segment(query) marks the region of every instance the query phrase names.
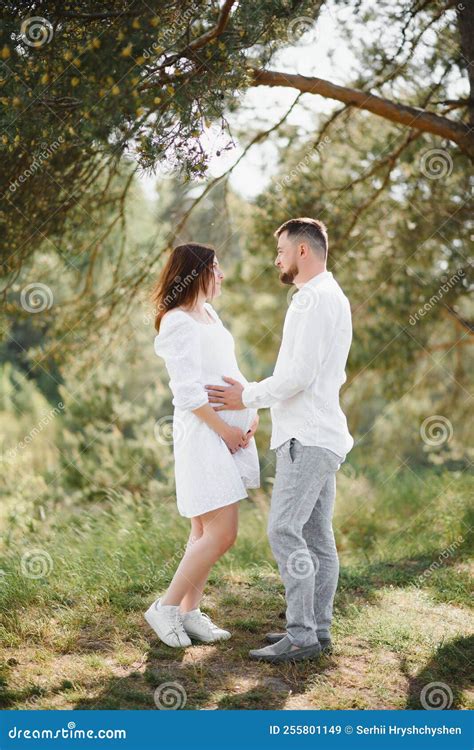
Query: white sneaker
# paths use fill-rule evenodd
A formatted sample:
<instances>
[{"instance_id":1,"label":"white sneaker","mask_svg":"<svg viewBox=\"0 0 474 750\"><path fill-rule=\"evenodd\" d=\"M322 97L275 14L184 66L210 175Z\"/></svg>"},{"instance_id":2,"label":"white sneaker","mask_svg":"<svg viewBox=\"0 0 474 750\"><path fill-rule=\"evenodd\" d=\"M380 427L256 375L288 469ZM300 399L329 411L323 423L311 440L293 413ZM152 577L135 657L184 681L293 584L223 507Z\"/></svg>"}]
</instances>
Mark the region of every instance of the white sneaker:
<instances>
[{"instance_id":1,"label":"white sneaker","mask_svg":"<svg viewBox=\"0 0 474 750\"><path fill-rule=\"evenodd\" d=\"M212 621L208 615L203 613L197 608L182 615L183 626L188 636L196 640L207 643L229 639L232 634L228 631L220 628Z\"/></svg>"},{"instance_id":2,"label":"white sneaker","mask_svg":"<svg viewBox=\"0 0 474 750\"><path fill-rule=\"evenodd\" d=\"M145 619L158 636L166 645L177 648L191 646L191 641L184 629L179 606L171 605L160 605L160 599L157 599L144 614Z\"/></svg>"}]
</instances>

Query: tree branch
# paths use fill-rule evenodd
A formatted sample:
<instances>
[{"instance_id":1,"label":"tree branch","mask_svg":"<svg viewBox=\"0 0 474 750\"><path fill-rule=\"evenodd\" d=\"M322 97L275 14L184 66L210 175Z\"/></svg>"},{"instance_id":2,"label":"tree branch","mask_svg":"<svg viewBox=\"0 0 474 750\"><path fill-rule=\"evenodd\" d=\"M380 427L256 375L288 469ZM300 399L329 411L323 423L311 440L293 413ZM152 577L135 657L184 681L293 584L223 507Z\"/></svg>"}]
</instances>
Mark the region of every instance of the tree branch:
<instances>
[{"instance_id":1,"label":"tree branch","mask_svg":"<svg viewBox=\"0 0 474 750\"><path fill-rule=\"evenodd\" d=\"M446 138L454 143L474 161L474 135L469 127L464 124L422 109L397 103L369 93L337 85L323 79L260 69L252 69L253 79L253 85L278 86L295 88L303 93L318 94L326 98L331 98L360 109L369 111L390 121Z\"/></svg>"},{"instance_id":2,"label":"tree branch","mask_svg":"<svg viewBox=\"0 0 474 750\"><path fill-rule=\"evenodd\" d=\"M444 304L444 307L447 312L447 314L453 318L461 329L467 330L470 334L474 334L474 321L471 321L465 318L456 311L452 306L448 304Z\"/></svg>"},{"instance_id":3,"label":"tree branch","mask_svg":"<svg viewBox=\"0 0 474 750\"><path fill-rule=\"evenodd\" d=\"M186 224L191 214L197 206L208 194L215 186L223 180L227 180L230 175L254 145L266 139L284 123L291 113L301 97L301 93L299 93L287 111L283 114L281 118L267 130L258 132L245 147L243 151L236 161L221 175L215 178L209 182L201 194L193 201L191 205L183 214L173 231L167 239L168 245L172 243Z\"/></svg>"},{"instance_id":4,"label":"tree branch","mask_svg":"<svg viewBox=\"0 0 474 750\"><path fill-rule=\"evenodd\" d=\"M226 0L219 15L218 21L215 27L202 35L188 44L181 54L184 55L190 51L194 51L201 48L207 44L213 39L218 36L223 32L227 25L232 7L237 0Z\"/></svg>"}]
</instances>

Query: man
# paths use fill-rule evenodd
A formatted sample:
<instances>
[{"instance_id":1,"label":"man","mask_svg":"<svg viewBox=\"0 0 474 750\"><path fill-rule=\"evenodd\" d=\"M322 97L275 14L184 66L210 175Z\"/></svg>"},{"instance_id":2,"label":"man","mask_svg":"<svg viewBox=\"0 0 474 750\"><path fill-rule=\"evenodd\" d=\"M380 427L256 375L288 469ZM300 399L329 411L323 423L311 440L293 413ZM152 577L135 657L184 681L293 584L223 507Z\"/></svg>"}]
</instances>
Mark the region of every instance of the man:
<instances>
[{"instance_id":1,"label":"man","mask_svg":"<svg viewBox=\"0 0 474 750\"><path fill-rule=\"evenodd\" d=\"M313 658L331 646L330 631L334 598L338 583L339 565L332 524L335 495L335 475L354 443L339 403L339 391L346 379L345 368L352 339L352 325L349 301L326 266L328 247L327 230L322 222L308 217L288 220L275 232L278 242L275 265L280 269L280 280L285 284L295 284L300 290L293 295L285 319L281 344L273 375L261 381L248 384L245 388L237 381L226 377L229 386L207 385L210 403L217 404L216 409L271 408L272 432L270 448L276 450L276 472L268 524L269 540L285 587L287 607L286 613L287 625L285 633L269 633L266 638L271 645L250 652L251 658L276 663Z\"/></svg>"}]
</instances>

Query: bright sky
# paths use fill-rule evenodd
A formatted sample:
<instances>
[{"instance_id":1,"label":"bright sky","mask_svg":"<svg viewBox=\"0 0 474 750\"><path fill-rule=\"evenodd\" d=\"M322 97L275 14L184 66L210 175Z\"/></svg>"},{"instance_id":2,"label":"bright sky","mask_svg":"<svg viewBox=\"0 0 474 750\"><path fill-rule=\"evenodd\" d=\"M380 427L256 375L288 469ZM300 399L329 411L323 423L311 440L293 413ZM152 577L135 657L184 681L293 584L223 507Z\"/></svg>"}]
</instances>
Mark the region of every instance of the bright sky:
<instances>
[{"instance_id":1,"label":"bright sky","mask_svg":"<svg viewBox=\"0 0 474 750\"><path fill-rule=\"evenodd\" d=\"M303 17L289 29L289 41L295 41L294 45L282 47L270 67L275 70L321 77L335 83L346 84L355 68L356 61L345 44L338 35L335 11L325 6L316 24L311 24L311 19ZM253 127L257 121L260 129L264 129L278 121L294 100L298 92L288 88L273 88L261 86L248 91L242 99L242 106L234 121L242 126L251 119ZM232 187L248 199L254 197L261 191L276 168L277 156L275 147L268 141L252 148L232 174L231 181ZM219 147L228 143L228 137L218 137L212 128L202 142L204 148L212 154L207 173L212 177L222 174L237 160L246 144L237 142L235 148L223 152L218 158L215 154ZM329 112L337 105L334 101L308 94L303 97L304 107L296 106L287 121L291 124L297 124L311 131L315 129L313 113ZM157 179L153 176L141 176L142 186L147 197L156 199L155 187ZM339 16L344 10L338 10Z\"/></svg>"}]
</instances>

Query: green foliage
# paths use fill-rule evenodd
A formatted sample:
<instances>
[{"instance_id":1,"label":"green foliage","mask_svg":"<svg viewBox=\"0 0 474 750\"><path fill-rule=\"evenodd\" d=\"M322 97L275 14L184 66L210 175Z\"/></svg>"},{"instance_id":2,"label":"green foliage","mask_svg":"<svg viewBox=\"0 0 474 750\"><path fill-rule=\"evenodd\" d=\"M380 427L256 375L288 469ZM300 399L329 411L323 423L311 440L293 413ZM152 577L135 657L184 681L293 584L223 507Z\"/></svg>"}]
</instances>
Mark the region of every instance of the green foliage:
<instances>
[{"instance_id":1,"label":"green foliage","mask_svg":"<svg viewBox=\"0 0 474 750\"><path fill-rule=\"evenodd\" d=\"M244 253L229 283L232 293L222 304L224 311L235 319L242 350L256 380L271 374L291 290L279 284L275 267L275 229L291 216L312 216L324 220L329 232L328 266L350 299L353 313L354 336L343 399L351 428L371 445L379 461L389 457L395 443L404 459L425 462L427 447L420 438L420 427L426 417L443 414L454 426L454 438L443 447L455 462L468 453L468 427L465 417L465 399L469 389L472 354L471 335L472 305L467 293L473 284L470 257L472 222L467 159L458 153L448 154L441 175L429 171L428 163L435 142L427 136L413 138L400 136L392 124L373 120L363 113L343 113L327 126L321 139L294 140L291 127L280 136L280 169L252 207ZM239 289L250 289L255 316L241 317ZM441 453L428 445L428 452ZM372 154L384 154L379 161ZM374 432L374 420L380 420Z\"/></svg>"},{"instance_id":2,"label":"green foliage","mask_svg":"<svg viewBox=\"0 0 474 750\"><path fill-rule=\"evenodd\" d=\"M65 404L65 415L58 447L60 454L61 481L65 489L75 491L81 499L98 500L119 497L124 490L138 497L145 492L172 495L172 448L164 433L154 430L157 418L156 395L153 389L149 387L135 399L128 397L125 374L120 374L120 368L115 362L95 372L88 379L87 389L81 387L82 375L69 378L60 390Z\"/></svg>"},{"instance_id":3,"label":"green foliage","mask_svg":"<svg viewBox=\"0 0 474 750\"><path fill-rule=\"evenodd\" d=\"M466 647L457 634L468 601L468 557L473 543L468 419L471 321L469 243L473 229L468 163L461 153L440 142L348 108L318 121L319 135L285 123L272 135L279 154L278 172L255 202L244 201L224 179L201 201L177 233L177 224L206 184L202 131L211 122L227 130L226 115L239 109L239 95L249 84L247 65L266 65L286 43L291 21L318 15L321 3L262 1L236 4L221 35L212 37L222 2L118 2L100 12L94 2L3 3L4 39L0 45L0 117L3 176L3 271L8 283L0 316L0 497L0 636L6 649L40 649L45 662L70 655L88 677L73 672L49 692L33 678L11 685L15 658L0 673L3 706L57 708L56 698L76 707L149 708L156 672L141 675L136 667L149 645L140 629L145 603L168 584L182 553L190 525L176 513L169 425L172 408L166 372L153 353L153 314L146 296L162 264L169 237L215 243L225 276L224 295L214 303L236 339L239 364L250 381L272 373L291 290L279 284L275 264L274 229L289 216L310 215L325 220L330 236L329 267L353 303L354 339L342 402L357 444L339 473L336 532L342 563L335 624L345 659L354 659L354 631L370 645L375 681L355 700L353 689L334 706L336 689L319 674L300 690L314 691L312 707L319 706L322 686L328 707L418 706L416 693L385 698L393 688L380 682L388 650L410 656L428 682L436 679L437 646L449 633L443 677L451 685L462 672L453 655ZM402 2L355 2L352 16L340 13L339 26L360 62L355 85L424 108L445 97L463 64L451 12L429 3L408 17ZM240 638L234 654L236 676L255 634L274 626L284 605L282 589L264 531L275 461L268 449L270 417L265 409L257 435L263 487L244 503L238 544L211 572L208 601L225 609ZM205 664L184 673L190 706L266 707L276 699L266 687L229 698L229 686L220 682L214 695L204 686ZM146 202L134 174L133 159L146 171L158 162L182 172L158 183L158 203ZM113 668L129 668L133 683L120 687L114 677L102 696L84 696L106 665L100 650L114 654ZM37 579L22 574L21 557L35 547L52 560L51 574ZM23 302L24 289L40 280L52 302L39 312ZM425 419L440 417L447 438L429 433ZM36 45L26 22L32 16L44 18ZM437 32L429 44L411 45L424 26Z\"/></svg>"},{"instance_id":4,"label":"green foliage","mask_svg":"<svg viewBox=\"0 0 474 750\"><path fill-rule=\"evenodd\" d=\"M161 159L168 158L188 176L202 175L207 158L198 140L206 124L223 119L226 107L231 106L235 93L248 85L247 54L258 60L269 43L277 38L287 22L303 13L317 14L319 6L308 2L278 2L238 3L222 30L218 25L220 6L212 0L205 2L116 2L113 10L97 11L97 5L89 0L59 4L54 0L44 0L41 4L8 2L3 6L3 42L0 47L2 159L5 198L4 223L4 274L14 271L44 237L61 231L65 218L107 163L112 171L121 157L134 155L143 169L154 167Z\"/></svg>"}]
</instances>

